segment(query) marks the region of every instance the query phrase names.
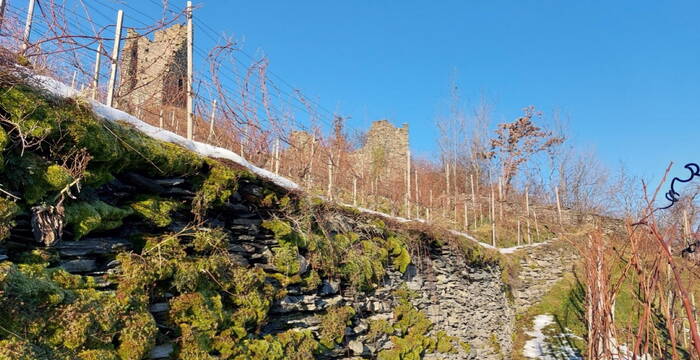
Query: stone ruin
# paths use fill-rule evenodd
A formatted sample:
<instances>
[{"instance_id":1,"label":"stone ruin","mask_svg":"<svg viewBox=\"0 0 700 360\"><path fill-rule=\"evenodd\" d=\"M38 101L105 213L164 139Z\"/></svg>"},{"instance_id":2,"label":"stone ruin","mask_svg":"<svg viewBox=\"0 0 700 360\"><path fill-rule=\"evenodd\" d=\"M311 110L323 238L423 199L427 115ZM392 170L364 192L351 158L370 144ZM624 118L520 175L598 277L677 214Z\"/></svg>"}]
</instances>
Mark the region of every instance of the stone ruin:
<instances>
[{"instance_id":1,"label":"stone ruin","mask_svg":"<svg viewBox=\"0 0 700 360\"><path fill-rule=\"evenodd\" d=\"M133 29L127 29L128 36L122 51L122 71L120 77L118 104L120 108L129 111L139 107L151 107L156 108L169 107L182 108L186 106L187 90L187 27L178 23L170 27L155 32L152 42L148 37L141 35Z\"/></svg>"},{"instance_id":2,"label":"stone ruin","mask_svg":"<svg viewBox=\"0 0 700 360\"><path fill-rule=\"evenodd\" d=\"M401 127L396 127L387 120L373 121L370 129L367 133L363 147L358 150L355 155L362 168L368 170L374 175L381 177L392 177L397 176L406 177L407 163L409 155L409 129L408 124L404 123Z\"/></svg>"}]
</instances>

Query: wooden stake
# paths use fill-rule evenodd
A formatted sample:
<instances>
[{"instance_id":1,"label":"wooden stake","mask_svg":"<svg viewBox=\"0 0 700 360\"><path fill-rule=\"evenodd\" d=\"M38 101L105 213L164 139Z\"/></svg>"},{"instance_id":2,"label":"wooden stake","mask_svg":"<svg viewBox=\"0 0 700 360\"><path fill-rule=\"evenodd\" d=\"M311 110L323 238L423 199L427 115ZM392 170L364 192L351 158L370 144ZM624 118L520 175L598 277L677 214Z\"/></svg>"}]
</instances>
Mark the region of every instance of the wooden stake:
<instances>
[{"instance_id":1,"label":"wooden stake","mask_svg":"<svg viewBox=\"0 0 700 360\"><path fill-rule=\"evenodd\" d=\"M192 140L193 138L194 115L193 88L193 14L192 1L187 1L187 8L186 12L187 20L187 139Z\"/></svg>"},{"instance_id":2,"label":"wooden stake","mask_svg":"<svg viewBox=\"0 0 700 360\"><path fill-rule=\"evenodd\" d=\"M332 201L332 195L333 177L332 160L329 155L328 162L328 182L327 195L330 201L331 199Z\"/></svg>"},{"instance_id":3,"label":"wooden stake","mask_svg":"<svg viewBox=\"0 0 700 360\"><path fill-rule=\"evenodd\" d=\"M450 190L450 167L448 162L446 162L445 167L446 188L446 194L449 198Z\"/></svg>"},{"instance_id":4,"label":"wooden stake","mask_svg":"<svg viewBox=\"0 0 700 360\"><path fill-rule=\"evenodd\" d=\"M529 191L527 186L525 189L525 200L526 214L527 228L527 232L528 244L531 244L532 242L530 228L530 218L529 197Z\"/></svg>"},{"instance_id":5,"label":"wooden stake","mask_svg":"<svg viewBox=\"0 0 700 360\"><path fill-rule=\"evenodd\" d=\"M499 177L498 191L499 211L499 220L503 222L503 190L502 177Z\"/></svg>"},{"instance_id":6,"label":"wooden stake","mask_svg":"<svg viewBox=\"0 0 700 360\"><path fill-rule=\"evenodd\" d=\"M495 198L493 185L491 185L491 214L492 236L492 246L496 247L496 229L495 208Z\"/></svg>"},{"instance_id":7,"label":"wooden stake","mask_svg":"<svg viewBox=\"0 0 700 360\"><path fill-rule=\"evenodd\" d=\"M470 174L471 195L472 199L472 206L474 214L474 228L476 228L477 222L476 202L474 180L473 174Z\"/></svg>"},{"instance_id":8,"label":"wooden stake","mask_svg":"<svg viewBox=\"0 0 700 360\"><path fill-rule=\"evenodd\" d=\"M93 86L92 99L97 100L98 93L99 89L99 77L101 60L102 44L101 40L98 44L95 61L95 65L93 75L92 88Z\"/></svg>"},{"instance_id":9,"label":"wooden stake","mask_svg":"<svg viewBox=\"0 0 700 360\"><path fill-rule=\"evenodd\" d=\"M464 219L464 229L468 231L469 225L468 213L467 208L467 202L466 195L463 203Z\"/></svg>"},{"instance_id":10,"label":"wooden stake","mask_svg":"<svg viewBox=\"0 0 700 360\"><path fill-rule=\"evenodd\" d=\"M215 134L214 126L215 124L215 117L216 111L217 101L215 98L212 103L212 109L210 119L210 125L209 138L213 137Z\"/></svg>"},{"instance_id":11,"label":"wooden stake","mask_svg":"<svg viewBox=\"0 0 700 360\"><path fill-rule=\"evenodd\" d=\"M557 209L558 214L558 218L560 226L562 225L562 215L560 199L558 186L555 186L555 193Z\"/></svg>"},{"instance_id":12,"label":"wooden stake","mask_svg":"<svg viewBox=\"0 0 700 360\"><path fill-rule=\"evenodd\" d=\"M353 179L353 206L357 207L357 177L354 176Z\"/></svg>"},{"instance_id":13,"label":"wooden stake","mask_svg":"<svg viewBox=\"0 0 700 360\"><path fill-rule=\"evenodd\" d=\"M279 171L281 164L281 146L280 139L276 137L276 144L275 163L275 173L279 175Z\"/></svg>"},{"instance_id":14,"label":"wooden stake","mask_svg":"<svg viewBox=\"0 0 700 360\"><path fill-rule=\"evenodd\" d=\"M29 0L27 14L23 36L23 43L21 48L21 52L23 55L28 48L29 46L29 41L31 30L32 25L34 8L35 4L35 0Z\"/></svg>"},{"instance_id":15,"label":"wooden stake","mask_svg":"<svg viewBox=\"0 0 700 360\"><path fill-rule=\"evenodd\" d=\"M410 150L407 150L407 162L406 167L407 165L406 178L406 185L405 202L407 218L411 218L411 210L410 206L411 196L411 154Z\"/></svg>"},{"instance_id":16,"label":"wooden stake","mask_svg":"<svg viewBox=\"0 0 700 360\"><path fill-rule=\"evenodd\" d=\"M116 85L116 79L117 67L119 55L121 39L121 35L123 19L123 11L119 9L117 16L117 20L115 32L114 42L112 51L110 76L107 95L106 104L107 106L112 107L113 105L114 94Z\"/></svg>"}]
</instances>

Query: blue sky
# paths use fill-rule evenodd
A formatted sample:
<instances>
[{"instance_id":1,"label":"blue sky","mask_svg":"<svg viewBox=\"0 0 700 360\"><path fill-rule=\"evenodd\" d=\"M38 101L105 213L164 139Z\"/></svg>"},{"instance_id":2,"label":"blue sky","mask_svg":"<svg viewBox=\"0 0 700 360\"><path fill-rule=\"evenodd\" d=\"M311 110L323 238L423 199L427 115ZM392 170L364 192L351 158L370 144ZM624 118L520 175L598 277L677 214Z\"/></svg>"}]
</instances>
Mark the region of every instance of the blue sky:
<instances>
[{"instance_id":1,"label":"blue sky","mask_svg":"<svg viewBox=\"0 0 700 360\"><path fill-rule=\"evenodd\" d=\"M405 122L411 125L411 145L416 153L427 155L435 151L436 130L433 122L448 98L450 82L455 73L464 99L473 106L483 95L494 105L494 121L513 120L525 106L534 105L547 113L558 111L568 119L573 141L583 148L594 149L608 165L615 166L622 160L637 174L649 177L661 172L670 160L680 164L700 160L700 24L700 3L688 1L659 2L653 1L376 1L203 1L197 15L212 27L241 38L248 52L263 51L269 57L272 71L319 100L327 108L352 117L351 126L365 127L373 120L386 117L398 124Z\"/></svg>"},{"instance_id":2,"label":"blue sky","mask_svg":"<svg viewBox=\"0 0 700 360\"><path fill-rule=\"evenodd\" d=\"M594 151L612 168L623 162L637 175L656 179L671 160L679 166L690 161L699 162L700 112L700 1L660 1L385 1L248 1L198 0L195 18L216 30L234 36L248 53L268 55L270 70L329 109L350 117L349 126L366 129L373 120L388 118L396 124L410 123L412 151L426 158L437 151L435 119L445 108L452 78L456 79L468 108L484 97L493 105L493 123L513 120L525 106L533 105L547 114L558 112L567 119L572 141L580 148ZM134 26L135 9L157 16L159 0L127 0L125 26ZM202 32L195 32L196 44L203 49L213 44ZM183 8L185 1L169 1L173 8ZM100 0L113 6L118 1ZM686 174L680 169L673 174Z\"/></svg>"}]
</instances>

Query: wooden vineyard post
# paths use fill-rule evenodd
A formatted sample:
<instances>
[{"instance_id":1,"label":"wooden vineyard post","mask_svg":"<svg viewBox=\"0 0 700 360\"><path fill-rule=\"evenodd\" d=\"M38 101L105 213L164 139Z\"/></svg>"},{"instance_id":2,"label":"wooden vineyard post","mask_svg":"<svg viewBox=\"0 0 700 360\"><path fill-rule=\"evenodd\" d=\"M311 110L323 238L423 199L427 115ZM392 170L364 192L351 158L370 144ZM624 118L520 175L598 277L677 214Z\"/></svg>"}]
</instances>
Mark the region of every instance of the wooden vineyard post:
<instances>
[{"instance_id":1,"label":"wooden vineyard post","mask_svg":"<svg viewBox=\"0 0 700 360\"><path fill-rule=\"evenodd\" d=\"M97 101L97 97L99 89L99 77L101 61L102 42L98 42L98 47L96 52L95 65L93 74L92 89L92 99Z\"/></svg>"},{"instance_id":2,"label":"wooden vineyard post","mask_svg":"<svg viewBox=\"0 0 700 360\"><path fill-rule=\"evenodd\" d=\"M212 103L212 110L210 118L210 129L209 133L208 140L212 138L215 134L215 129L214 131L215 123L215 117L216 111L217 101L215 98Z\"/></svg>"},{"instance_id":3,"label":"wooden vineyard post","mask_svg":"<svg viewBox=\"0 0 700 360\"><path fill-rule=\"evenodd\" d=\"M499 177L498 199L499 203L499 220L503 222L503 188L502 177Z\"/></svg>"},{"instance_id":4,"label":"wooden vineyard post","mask_svg":"<svg viewBox=\"0 0 700 360\"><path fill-rule=\"evenodd\" d=\"M353 206L357 207L357 177L355 176L353 176Z\"/></svg>"},{"instance_id":5,"label":"wooden vineyard post","mask_svg":"<svg viewBox=\"0 0 700 360\"><path fill-rule=\"evenodd\" d=\"M21 53L24 54L29 46L29 40L31 32L32 25L33 19L33 15L35 4L35 0L29 0L28 8L27 13L24 31L22 40L23 40L21 49ZM4 8L4 2L3 5Z\"/></svg>"},{"instance_id":6,"label":"wooden vineyard post","mask_svg":"<svg viewBox=\"0 0 700 360\"><path fill-rule=\"evenodd\" d=\"M193 71L193 10L191 1L187 1L186 18L187 16L187 135L187 139L192 141L193 137L194 116Z\"/></svg>"},{"instance_id":7,"label":"wooden vineyard post","mask_svg":"<svg viewBox=\"0 0 700 360\"><path fill-rule=\"evenodd\" d=\"M328 180L327 195L330 201L333 199L332 191L333 181L333 177L332 160L329 155L328 162Z\"/></svg>"},{"instance_id":8,"label":"wooden vineyard post","mask_svg":"<svg viewBox=\"0 0 700 360\"><path fill-rule=\"evenodd\" d=\"M405 202L406 212L407 218L411 219L411 208L410 204L411 200L411 153L409 149L407 152L407 160L406 167L407 165L406 176L406 183Z\"/></svg>"},{"instance_id":9,"label":"wooden vineyard post","mask_svg":"<svg viewBox=\"0 0 700 360\"><path fill-rule=\"evenodd\" d=\"M529 190L527 186L525 189L525 197L526 217L526 227L527 234L528 244L531 244L532 242L530 228L530 221L529 200Z\"/></svg>"},{"instance_id":10,"label":"wooden vineyard post","mask_svg":"<svg viewBox=\"0 0 700 360\"><path fill-rule=\"evenodd\" d=\"M564 226L562 224L562 216L561 205L560 201L559 190L558 186L555 186L555 196L557 208L558 216L558 218L560 226Z\"/></svg>"},{"instance_id":11,"label":"wooden vineyard post","mask_svg":"<svg viewBox=\"0 0 700 360\"><path fill-rule=\"evenodd\" d=\"M491 185L491 214L492 236L492 244L495 248L496 244L496 229L495 208L495 197L494 192L493 185Z\"/></svg>"},{"instance_id":12,"label":"wooden vineyard post","mask_svg":"<svg viewBox=\"0 0 700 360\"><path fill-rule=\"evenodd\" d=\"M477 222L476 201L475 193L474 180L473 174L470 174L471 195L472 199L472 207L474 215L474 227L476 230Z\"/></svg>"},{"instance_id":13,"label":"wooden vineyard post","mask_svg":"<svg viewBox=\"0 0 700 360\"><path fill-rule=\"evenodd\" d=\"M111 66L106 103L107 106L112 107L113 105L114 95L116 84L116 77L119 54L121 39L121 35L123 19L123 11L119 9L117 16L117 21L116 25L114 43L112 51L111 62Z\"/></svg>"}]
</instances>

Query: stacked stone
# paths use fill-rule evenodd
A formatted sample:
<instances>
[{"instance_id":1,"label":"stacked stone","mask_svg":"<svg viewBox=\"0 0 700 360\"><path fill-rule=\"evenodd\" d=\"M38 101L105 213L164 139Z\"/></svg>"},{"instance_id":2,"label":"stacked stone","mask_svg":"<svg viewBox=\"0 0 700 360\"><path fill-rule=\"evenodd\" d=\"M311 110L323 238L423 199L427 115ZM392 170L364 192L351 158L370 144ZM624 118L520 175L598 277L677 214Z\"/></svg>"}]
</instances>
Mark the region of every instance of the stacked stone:
<instances>
[{"instance_id":1,"label":"stacked stone","mask_svg":"<svg viewBox=\"0 0 700 360\"><path fill-rule=\"evenodd\" d=\"M510 352L514 318L514 312L506 297L499 267L474 267L466 264L453 248L434 248L421 262L420 268L411 264L405 274L389 270L381 286L369 293L353 292L348 285L332 279L324 279L316 289L303 289L296 284L286 287L286 296L274 304L270 314L270 321L262 330L263 335L274 334L290 329L308 329L318 334L321 317L327 309L338 306L352 306L355 310L351 325L347 326L343 343L319 357L327 359L374 358L381 350L393 347L389 337L385 334L371 341L367 335L372 320L392 320L394 308L398 305L392 293L405 285L418 295L413 301L414 306L425 312L434 324L431 335L441 330L463 342L469 343L473 349L468 353L457 345L458 353L429 355L437 359L498 359ZM249 199L263 197L263 188L241 181L238 192L231 196L227 203L206 219L205 227L222 227L230 234L229 253L239 265L250 268L258 267L269 273L278 271L271 265L273 249L279 245L273 234L260 226L267 215L259 213ZM132 220L128 224L106 234L110 236L84 238L78 241L61 240L49 249L59 257L58 264L71 273L100 277L109 272L119 272L119 266L114 257L120 252L132 250L129 236L147 231L147 224ZM152 180L133 174L126 174L99 191L99 198L116 203L119 199L138 189L191 201L192 195L180 179ZM157 359L167 358L173 353L173 330L168 328L168 301L172 294L166 294L151 304L150 309L162 334L160 343L151 351L150 358ZM332 223L338 232L366 230L367 225L345 215L334 213ZM167 230L177 232L186 226L186 213L172 215L174 220ZM298 256L302 276L310 270L309 262L302 256ZM104 283L104 290L112 289L114 284ZM15 230L21 232L22 225ZM37 247L42 245L32 242Z\"/></svg>"}]
</instances>

